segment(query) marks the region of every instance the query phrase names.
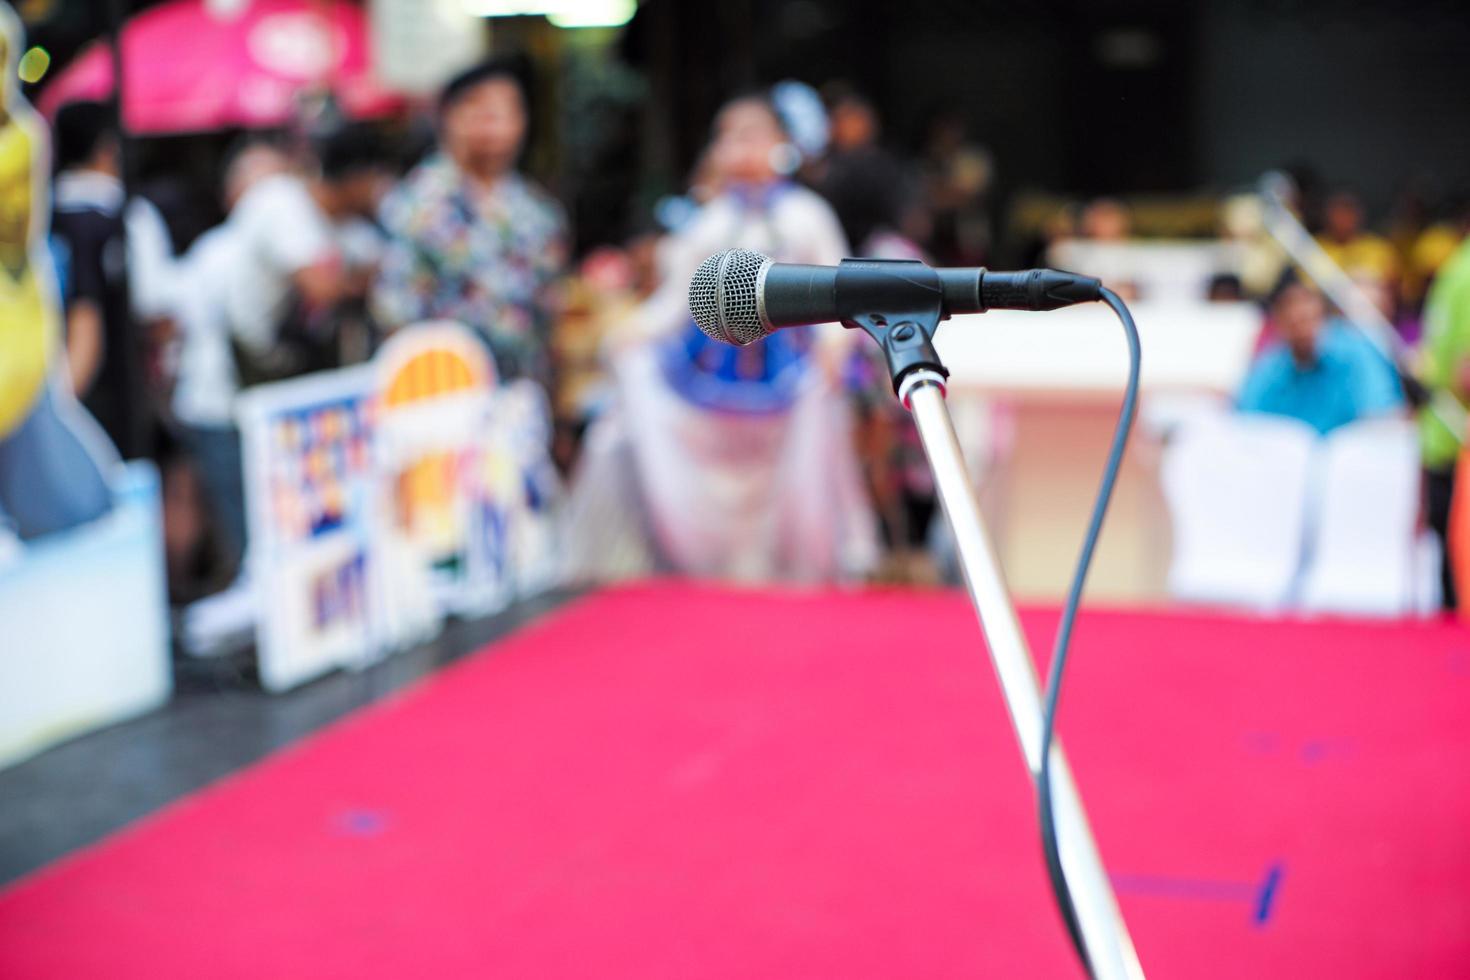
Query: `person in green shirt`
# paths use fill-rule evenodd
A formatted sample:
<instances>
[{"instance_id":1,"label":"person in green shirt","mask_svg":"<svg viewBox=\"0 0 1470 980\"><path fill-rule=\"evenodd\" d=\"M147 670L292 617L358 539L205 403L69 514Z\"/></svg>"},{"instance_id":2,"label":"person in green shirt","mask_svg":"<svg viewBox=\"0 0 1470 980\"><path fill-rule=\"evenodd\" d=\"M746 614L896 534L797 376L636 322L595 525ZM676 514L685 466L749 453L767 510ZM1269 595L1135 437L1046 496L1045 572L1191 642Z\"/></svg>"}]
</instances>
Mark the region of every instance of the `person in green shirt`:
<instances>
[{"instance_id":1,"label":"person in green shirt","mask_svg":"<svg viewBox=\"0 0 1470 980\"><path fill-rule=\"evenodd\" d=\"M1460 222L1461 243L1440 268L1429 291L1425 304L1422 379L1432 396L1446 391L1464 404L1470 396L1470 234L1470 207L1466 207ZM1426 519L1445 547L1442 579L1445 608L1455 608L1455 590L1450 568L1447 533L1455 467L1464 433L1456 433L1426 408L1420 411L1420 422Z\"/></svg>"}]
</instances>

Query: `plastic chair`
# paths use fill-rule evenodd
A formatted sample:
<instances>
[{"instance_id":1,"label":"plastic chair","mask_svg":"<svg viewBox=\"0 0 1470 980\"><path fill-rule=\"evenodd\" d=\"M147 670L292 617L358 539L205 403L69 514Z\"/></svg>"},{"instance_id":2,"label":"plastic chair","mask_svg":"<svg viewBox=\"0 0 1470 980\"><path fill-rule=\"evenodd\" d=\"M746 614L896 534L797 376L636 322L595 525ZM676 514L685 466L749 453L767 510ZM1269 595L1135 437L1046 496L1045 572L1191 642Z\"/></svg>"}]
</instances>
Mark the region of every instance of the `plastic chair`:
<instances>
[{"instance_id":1,"label":"plastic chair","mask_svg":"<svg viewBox=\"0 0 1470 980\"><path fill-rule=\"evenodd\" d=\"M1282 417L1231 412L1192 419L1177 427L1162 456L1162 483L1173 521L1173 554L1167 586L1176 599L1207 604L1243 606L1266 610L1289 606L1301 566L1313 462L1319 439L1308 425Z\"/></svg>"},{"instance_id":2,"label":"plastic chair","mask_svg":"<svg viewBox=\"0 0 1470 980\"><path fill-rule=\"evenodd\" d=\"M1321 461L1320 506L1316 514L1301 595L1301 606L1305 611L1377 616L1398 616L1417 612L1423 603L1420 568L1419 501L1419 447L1413 422L1396 418L1358 422L1334 431L1324 441Z\"/></svg>"}]
</instances>

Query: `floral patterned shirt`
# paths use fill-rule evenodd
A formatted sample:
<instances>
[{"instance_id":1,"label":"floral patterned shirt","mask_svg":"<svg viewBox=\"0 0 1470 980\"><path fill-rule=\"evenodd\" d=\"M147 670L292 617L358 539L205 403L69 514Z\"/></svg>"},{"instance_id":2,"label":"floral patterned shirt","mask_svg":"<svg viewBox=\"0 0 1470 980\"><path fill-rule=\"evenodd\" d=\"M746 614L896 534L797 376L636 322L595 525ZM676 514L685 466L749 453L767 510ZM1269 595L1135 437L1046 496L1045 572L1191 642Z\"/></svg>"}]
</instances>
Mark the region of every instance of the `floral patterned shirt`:
<instances>
[{"instance_id":1,"label":"floral patterned shirt","mask_svg":"<svg viewBox=\"0 0 1470 980\"><path fill-rule=\"evenodd\" d=\"M474 186L447 157L435 156L421 164L384 200L380 217L389 237L372 296L373 313L385 327L393 328L428 319L451 319L477 330L487 340L502 378L531 377L545 382L549 377L548 335L551 327L550 288L564 270L568 254L568 229L563 209L548 193L518 173L508 173L487 191Z\"/></svg>"}]
</instances>

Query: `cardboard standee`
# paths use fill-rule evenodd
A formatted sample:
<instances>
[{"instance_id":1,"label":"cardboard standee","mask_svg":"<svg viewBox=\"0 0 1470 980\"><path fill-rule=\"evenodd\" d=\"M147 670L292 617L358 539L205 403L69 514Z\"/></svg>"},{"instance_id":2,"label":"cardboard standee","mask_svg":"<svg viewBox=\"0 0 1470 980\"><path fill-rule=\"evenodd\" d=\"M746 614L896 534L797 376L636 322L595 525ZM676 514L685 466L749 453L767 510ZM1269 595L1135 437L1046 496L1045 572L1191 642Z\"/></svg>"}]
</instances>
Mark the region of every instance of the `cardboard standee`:
<instances>
[{"instance_id":1,"label":"cardboard standee","mask_svg":"<svg viewBox=\"0 0 1470 980\"><path fill-rule=\"evenodd\" d=\"M0 750L0 769L68 739L152 711L168 701L173 687L171 664L160 479L152 464L136 460L113 475L113 508L99 520L34 539L0 559Z\"/></svg>"},{"instance_id":2,"label":"cardboard standee","mask_svg":"<svg viewBox=\"0 0 1470 980\"><path fill-rule=\"evenodd\" d=\"M258 605L257 647L263 686L282 691L337 667L360 667L436 634L444 615L486 615L516 599L557 583L555 508L561 489L549 456L549 420L544 395L531 383L498 384L493 361L477 336L458 324L438 322L407 328L390 339L371 364L261 386L241 395L239 417L245 456L245 488L250 536L249 573Z\"/></svg>"},{"instance_id":3,"label":"cardboard standee","mask_svg":"<svg viewBox=\"0 0 1470 980\"><path fill-rule=\"evenodd\" d=\"M238 412L242 443L249 550L248 573L258 606L257 645L261 682L268 690L284 690L336 667L366 664L379 649L370 619L370 576L374 559L373 515L374 472L371 441L372 371L360 367L318 374L251 389L240 398Z\"/></svg>"}]
</instances>

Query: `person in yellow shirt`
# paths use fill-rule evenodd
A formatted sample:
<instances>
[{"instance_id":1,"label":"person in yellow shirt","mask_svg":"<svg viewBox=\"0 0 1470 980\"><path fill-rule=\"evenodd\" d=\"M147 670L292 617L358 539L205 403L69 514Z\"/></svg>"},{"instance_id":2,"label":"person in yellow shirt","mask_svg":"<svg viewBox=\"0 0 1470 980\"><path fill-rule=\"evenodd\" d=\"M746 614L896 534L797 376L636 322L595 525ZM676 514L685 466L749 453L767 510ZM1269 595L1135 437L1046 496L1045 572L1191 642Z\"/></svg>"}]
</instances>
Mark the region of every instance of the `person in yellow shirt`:
<instances>
[{"instance_id":1,"label":"person in yellow shirt","mask_svg":"<svg viewBox=\"0 0 1470 980\"><path fill-rule=\"evenodd\" d=\"M1397 252L1388 240L1363 230L1364 213L1363 206L1355 194L1347 191L1338 191L1329 198L1324 209L1324 228L1316 241L1332 260L1351 276L1367 276L1393 286L1397 283L1400 271Z\"/></svg>"},{"instance_id":2,"label":"person in yellow shirt","mask_svg":"<svg viewBox=\"0 0 1470 980\"><path fill-rule=\"evenodd\" d=\"M77 404L58 358L60 307L54 270L43 239L49 221L48 146L45 127L17 90L17 58L24 39L19 20L7 4L0 1L0 525L11 524L23 540L100 517L110 506L110 493L101 469L111 449L97 424Z\"/></svg>"},{"instance_id":3,"label":"person in yellow shirt","mask_svg":"<svg viewBox=\"0 0 1470 980\"><path fill-rule=\"evenodd\" d=\"M1438 222L1419 232L1405 258L1405 271L1403 288L1404 300L1417 310L1426 298L1428 288L1441 268L1459 247L1463 237L1458 227L1450 222Z\"/></svg>"}]
</instances>

